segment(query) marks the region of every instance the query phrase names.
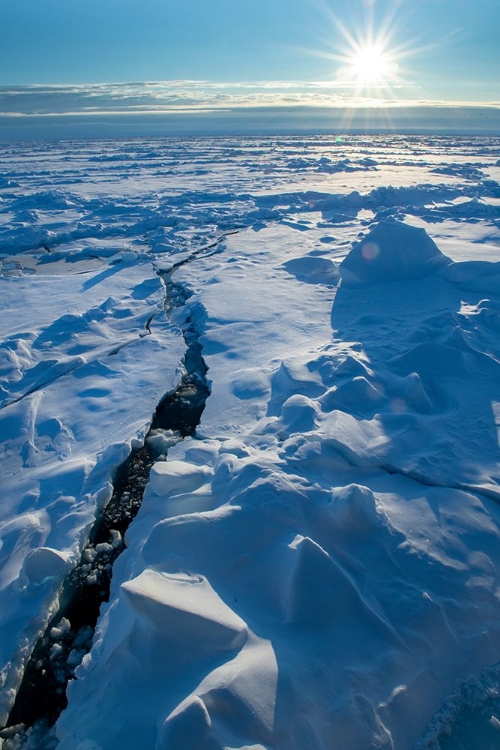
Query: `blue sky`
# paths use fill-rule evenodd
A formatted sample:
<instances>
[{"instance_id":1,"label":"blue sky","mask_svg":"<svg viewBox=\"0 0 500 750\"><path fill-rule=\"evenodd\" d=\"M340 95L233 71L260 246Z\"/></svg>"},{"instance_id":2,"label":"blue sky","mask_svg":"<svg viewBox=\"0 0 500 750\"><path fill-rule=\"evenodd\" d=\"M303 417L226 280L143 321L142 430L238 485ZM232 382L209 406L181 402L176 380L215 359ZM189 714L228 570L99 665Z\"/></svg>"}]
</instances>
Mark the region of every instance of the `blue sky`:
<instances>
[{"instance_id":1,"label":"blue sky","mask_svg":"<svg viewBox=\"0 0 500 750\"><path fill-rule=\"evenodd\" d=\"M0 117L28 116L94 116L111 112L140 114L186 112L225 111L247 107L319 107L400 106L485 105L500 108L500 44L500 0L273 0L45 0L2 0L0 7ZM360 73L357 60L366 48L376 49L375 69L380 62L381 74L367 81L365 72ZM158 86L140 86L144 82L168 82ZM134 82L134 87L110 86Z\"/></svg>"}]
</instances>

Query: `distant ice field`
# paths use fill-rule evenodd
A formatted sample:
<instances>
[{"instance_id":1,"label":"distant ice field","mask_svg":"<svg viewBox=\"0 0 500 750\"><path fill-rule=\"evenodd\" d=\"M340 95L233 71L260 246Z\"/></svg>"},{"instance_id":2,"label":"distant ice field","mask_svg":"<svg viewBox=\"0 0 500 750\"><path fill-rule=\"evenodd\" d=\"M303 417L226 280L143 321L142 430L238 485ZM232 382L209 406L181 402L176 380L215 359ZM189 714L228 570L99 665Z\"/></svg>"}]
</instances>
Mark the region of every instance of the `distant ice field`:
<instances>
[{"instance_id":1,"label":"distant ice field","mask_svg":"<svg viewBox=\"0 0 500 750\"><path fill-rule=\"evenodd\" d=\"M61 586L77 564L111 495L117 468L146 438L159 449L141 507L125 536L125 550L115 562L109 602L102 607L90 652L83 656L67 691L69 703L43 746L65 750L313 750L412 750L488 749L500 741L500 138L402 137L397 135L99 140L7 144L3 150L0 195L0 726L5 727L32 650L48 624L57 624ZM147 436L158 403L178 388L193 344L200 345L210 393L194 435L181 439L164 427ZM39 733L25 727L0 738L4 750L41 747Z\"/></svg>"}]
</instances>

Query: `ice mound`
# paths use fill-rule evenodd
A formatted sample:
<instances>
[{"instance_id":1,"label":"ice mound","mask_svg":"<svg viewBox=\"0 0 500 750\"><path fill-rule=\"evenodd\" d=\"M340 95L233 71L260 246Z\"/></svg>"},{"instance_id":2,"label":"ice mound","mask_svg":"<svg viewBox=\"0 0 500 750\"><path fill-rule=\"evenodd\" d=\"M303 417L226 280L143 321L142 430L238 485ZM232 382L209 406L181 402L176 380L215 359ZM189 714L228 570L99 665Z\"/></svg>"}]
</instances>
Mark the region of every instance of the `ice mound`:
<instances>
[{"instance_id":1,"label":"ice mound","mask_svg":"<svg viewBox=\"0 0 500 750\"><path fill-rule=\"evenodd\" d=\"M350 381L339 386L335 386L325 392L321 398L320 402L324 411L327 412L337 409L341 409L346 410L346 405L354 413L361 403L364 410L367 405L371 403L378 406L385 396L380 390L369 382L365 377L357 376Z\"/></svg>"},{"instance_id":2,"label":"ice mound","mask_svg":"<svg viewBox=\"0 0 500 750\"><path fill-rule=\"evenodd\" d=\"M48 579L60 577L68 567L68 555L57 550L47 547L40 547L30 551L24 560L23 569L24 576L30 584L36 585L41 585Z\"/></svg>"},{"instance_id":3,"label":"ice mound","mask_svg":"<svg viewBox=\"0 0 500 750\"><path fill-rule=\"evenodd\" d=\"M317 283L327 285L336 284L338 280L339 274L338 267L330 259L318 257L306 256L307 257L294 258L288 261L283 264L285 269L300 281L313 284Z\"/></svg>"},{"instance_id":4,"label":"ice mound","mask_svg":"<svg viewBox=\"0 0 500 750\"><path fill-rule=\"evenodd\" d=\"M299 394L294 394L285 401L282 410L282 419L289 432L307 432L313 428L316 414L316 408L313 401L306 396Z\"/></svg>"},{"instance_id":5,"label":"ice mound","mask_svg":"<svg viewBox=\"0 0 500 750\"><path fill-rule=\"evenodd\" d=\"M155 750L169 750L176 748L205 750L222 748L220 737L224 736L224 747L235 747L251 750L267 750L277 745L272 741L275 712L273 707L278 673L278 667L273 649L270 642L253 637L237 655L233 661L222 665L206 677L197 688L195 693L190 695L169 714L160 730Z\"/></svg>"},{"instance_id":6,"label":"ice mound","mask_svg":"<svg viewBox=\"0 0 500 750\"><path fill-rule=\"evenodd\" d=\"M381 517L378 510L375 495L369 488L353 483L336 489L333 495L333 501L331 505L326 506L320 516L321 522L333 534L334 529L346 536L362 538L374 532L379 526Z\"/></svg>"},{"instance_id":7,"label":"ice mound","mask_svg":"<svg viewBox=\"0 0 500 750\"><path fill-rule=\"evenodd\" d=\"M446 269L443 275L446 280L464 290L498 294L500 291L500 262L478 261L463 261L465 262L455 263Z\"/></svg>"},{"instance_id":8,"label":"ice mound","mask_svg":"<svg viewBox=\"0 0 500 750\"><path fill-rule=\"evenodd\" d=\"M351 251L339 266L343 286L353 286L420 279L430 275L451 263L451 259L444 255L423 228L418 228L396 221L381 221L361 241L354 245Z\"/></svg>"},{"instance_id":9,"label":"ice mound","mask_svg":"<svg viewBox=\"0 0 500 750\"><path fill-rule=\"evenodd\" d=\"M298 534L290 547L296 551L297 558L292 569L287 611L287 621L294 624L311 627L329 625L335 622L349 621L351 630L366 628L372 638L376 635L380 626L385 626L365 602L354 582L344 568L313 540Z\"/></svg>"},{"instance_id":10,"label":"ice mound","mask_svg":"<svg viewBox=\"0 0 500 750\"><path fill-rule=\"evenodd\" d=\"M129 607L163 633L163 638L172 640L174 648L178 649L181 643L189 644L188 652L192 655L196 652L197 657L208 648L209 652L230 650L241 647L246 639L247 631L245 623L223 603L205 578L199 576L177 575L169 575L146 569L136 578L122 584L122 594Z\"/></svg>"},{"instance_id":11,"label":"ice mound","mask_svg":"<svg viewBox=\"0 0 500 750\"><path fill-rule=\"evenodd\" d=\"M193 491L198 488L210 478L211 472L205 467L201 467L183 462L171 461L169 462L160 462L155 464L152 469L150 479L152 491L158 494L168 493L170 495L176 494L190 490Z\"/></svg>"}]
</instances>

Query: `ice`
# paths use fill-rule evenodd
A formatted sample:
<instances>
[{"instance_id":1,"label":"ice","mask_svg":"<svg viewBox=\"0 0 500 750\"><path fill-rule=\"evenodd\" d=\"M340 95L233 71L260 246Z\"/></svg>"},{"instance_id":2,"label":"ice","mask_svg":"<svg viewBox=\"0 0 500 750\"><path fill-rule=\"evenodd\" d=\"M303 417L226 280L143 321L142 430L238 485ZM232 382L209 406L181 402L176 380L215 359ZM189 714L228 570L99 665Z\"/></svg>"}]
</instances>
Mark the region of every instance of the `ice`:
<instances>
[{"instance_id":1,"label":"ice","mask_svg":"<svg viewBox=\"0 0 500 750\"><path fill-rule=\"evenodd\" d=\"M500 658L499 366L500 294L497 162L499 139L379 138L278 137L85 142L67 165L67 144L35 145L40 173L35 177L22 147L8 146L9 177L1 189L3 269L0 324L2 376L0 423L4 470L0 560L4 715L13 701L29 651L56 609L58 588L82 551L87 562L123 545L118 531L94 548L86 546L89 531L110 494L115 469L145 437L155 406L179 381L186 337L200 342L211 392L194 435L186 438L166 425L151 432L147 442L162 454L152 468L141 509L123 537L124 551L115 563L109 603L104 604L89 654L77 643L70 663L81 663L68 687L69 703L55 726L60 749L293 750L370 747L377 750L450 747L443 738L450 726L459 739L467 734L458 717L470 714L478 732L498 734L498 666ZM165 272L171 295L169 318L163 308L165 289L157 270ZM66 625L59 614L50 628L62 637ZM54 181L65 170L65 184Z\"/></svg>"},{"instance_id":2,"label":"ice","mask_svg":"<svg viewBox=\"0 0 500 750\"><path fill-rule=\"evenodd\" d=\"M140 263L126 272L115 267L76 275L40 275L4 279L1 317L3 373L0 424L4 500L0 513L0 533L1 541L0 598L3 614L1 664L4 689L1 710L4 715L13 697L8 686L17 685L21 666L39 632L53 610L56 594L64 576L74 565L96 515L109 498L114 471L126 457L135 441L142 441L159 399L177 384L184 347L180 333L169 326L163 311L164 288L149 264ZM163 364L162 373L147 364L153 361Z\"/></svg>"},{"instance_id":3,"label":"ice","mask_svg":"<svg viewBox=\"0 0 500 750\"><path fill-rule=\"evenodd\" d=\"M417 229L403 223L382 221L375 226L350 252L340 265L340 274L344 285L357 285L406 281L425 277L449 264L450 260L444 256L434 242L423 229Z\"/></svg>"},{"instance_id":4,"label":"ice","mask_svg":"<svg viewBox=\"0 0 500 750\"><path fill-rule=\"evenodd\" d=\"M219 598L206 580L200 577L182 575L170 576L146 569L139 577L123 584L121 591L125 602L141 620L145 619L160 632L164 643L163 648L168 650L168 643L171 639L178 655L187 656L189 661L202 659L219 651L230 651L241 648L247 637L247 626Z\"/></svg>"},{"instance_id":5,"label":"ice","mask_svg":"<svg viewBox=\"0 0 500 750\"><path fill-rule=\"evenodd\" d=\"M68 559L62 553L48 547L38 547L29 552L24 561L20 576L20 586L40 585L53 578L60 579L67 566Z\"/></svg>"},{"instance_id":6,"label":"ice","mask_svg":"<svg viewBox=\"0 0 500 750\"><path fill-rule=\"evenodd\" d=\"M210 480L212 472L206 467L202 467L178 461L170 461L165 463L157 463L153 468L151 473L150 482L151 491L158 495L175 495L189 490L193 491Z\"/></svg>"}]
</instances>

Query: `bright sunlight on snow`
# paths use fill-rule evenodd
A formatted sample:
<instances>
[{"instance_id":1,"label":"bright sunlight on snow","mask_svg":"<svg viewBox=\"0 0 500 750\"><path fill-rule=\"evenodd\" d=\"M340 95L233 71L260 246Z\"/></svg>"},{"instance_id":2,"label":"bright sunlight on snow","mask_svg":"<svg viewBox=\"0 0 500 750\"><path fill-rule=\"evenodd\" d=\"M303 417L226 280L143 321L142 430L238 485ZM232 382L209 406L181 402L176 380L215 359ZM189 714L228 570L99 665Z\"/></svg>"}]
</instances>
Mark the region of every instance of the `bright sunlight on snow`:
<instances>
[{"instance_id":1,"label":"bright sunlight on snow","mask_svg":"<svg viewBox=\"0 0 500 750\"><path fill-rule=\"evenodd\" d=\"M500 320L500 139L347 135L95 140L6 145L0 187L0 325L2 496L0 508L1 716L0 746L5 750L359 750L441 750L495 747L500 737L500 488L499 484ZM359 77L382 78L388 60L367 49L358 59ZM475 744L465 744L473 726Z\"/></svg>"}]
</instances>

